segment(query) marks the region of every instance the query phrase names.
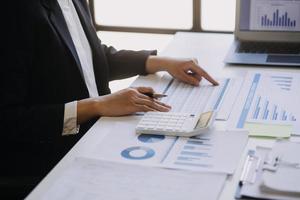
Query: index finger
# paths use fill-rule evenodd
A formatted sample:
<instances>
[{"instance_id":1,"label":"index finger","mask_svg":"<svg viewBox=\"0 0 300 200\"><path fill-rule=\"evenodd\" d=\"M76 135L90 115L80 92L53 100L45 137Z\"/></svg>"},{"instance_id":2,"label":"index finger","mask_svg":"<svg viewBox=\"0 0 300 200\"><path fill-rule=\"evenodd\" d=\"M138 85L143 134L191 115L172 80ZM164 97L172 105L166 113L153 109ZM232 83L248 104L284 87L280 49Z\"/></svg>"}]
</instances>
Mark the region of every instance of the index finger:
<instances>
[{"instance_id":1,"label":"index finger","mask_svg":"<svg viewBox=\"0 0 300 200\"><path fill-rule=\"evenodd\" d=\"M208 81L214 85L216 86L220 84L215 80L204 70L200 67L196 65L194 65L193 64L192 69L189 70L195 71L195 73L203 77Z\"/></svg>"}]
</instances>

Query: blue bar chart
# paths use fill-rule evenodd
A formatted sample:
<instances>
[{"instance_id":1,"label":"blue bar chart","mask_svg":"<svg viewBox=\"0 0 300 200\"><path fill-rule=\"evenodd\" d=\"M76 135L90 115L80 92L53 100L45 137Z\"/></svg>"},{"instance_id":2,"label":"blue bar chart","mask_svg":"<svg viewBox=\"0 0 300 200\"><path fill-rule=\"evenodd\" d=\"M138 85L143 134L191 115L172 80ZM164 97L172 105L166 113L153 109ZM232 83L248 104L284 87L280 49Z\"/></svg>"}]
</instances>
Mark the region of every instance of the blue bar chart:
<instances>
[{"instance_id":1,"label":"blue bar chart","mask_svg":"<svg viewBox=\"0 0 300 200\"><path fill-rule=\"evenodd\" d=\"M300 31L300 1L288 0L251 0L250 7L250 22L249 20L251 30L257 30L278 31Z\"/></svg>"},{"instance_id":2,"label":"blue bar chart","mask_svg":"<svg viewBox=\"0 0 300 200\"><path fill-rule=\"evenodd\" d=\"M275 103L274 103L267 98L260 95L259 94L256 98L254 109L252 115L252 119L259 120L270 120L275 121L273 120L288 121L296 121L296 117L290 112L288 112L286 108ZM289 76L281 75L274 75L270 76L270 78L271 83L275 90L275 88L283 91L284 92L289 92L292 88L293 81L293 77Z\"/></svg>"},{"instance_id":3,"label":"blue bar chart","mask_svg":"<svg viewBox=\"0 0 300 200\"><path fill-rule=\"evenodd\" d=\"M278 8L275 12L273 12L272 16L267 16L269 15L265 14L262 16L261 17L261 26L264 27L296 27L297 24L296 19L291 19L287 11L283 12L283 14L282 15Z\"/></svg>"},{"instance_id":4,"label":"blue bar chart","mask_svg":"<svg viewBox=\"0 0 300 200\"><path fill-rule=\"evenodd\" d=\"M270 101L266 99L263 99L262 96L258 96L256 100L254 109L251 118L255 120L263 120L282 121L296 121L296 118L294 114L293 116L293 113L288 111L284 108L281 108L279 105L270 103Z\"/></svg>"},{"instance_id":5,"label":"blue bar chart","mask_svg":"<svg viewBox=\"0 0 300 200\"><path fill-rule=\"evenodd\" d=\"M213 166L207 162L207 159L211 159L212 155L211 154L211 150L213 145L209 138L203 137L193 137L189 139L188 139L184 146L183 145L182 151L178 154L176 159L174 163L176 165L180 165L201 168L212 168Z\"/></svg>"},{"instance_id":6,"label":"blue bar chart","mask_svg":"<svg viewBox=\"0 0 300 200\"><path fill-rule=\"evenodd\" d=\"M231 174L234 170L237 165L233 164L238 162L240 153L241 153L240 149L242 149L247 142L248 132L244 131L212 131L212 132L194 137L188 138L184 137L180 137L173 146L171 150L162 162L166 168L184 169L196 171L215 171L229 173Z\"/></svg>"},{"instance_id":7,"label":"blue bar chart","mask_svg":"<svg viewBox=\"0 0 300 200\"><path fill-rule=\"evenodd\" d=\"M234 121L236 128L244 128L246 123L256 124L270 124L279 125L286 124L293 125L293 134L297 134L300 130L299 117L300 111L299 107L295 107L295 105L298 105L299 99L299 90L297 93L298 86L300 83L299 74L296 75L291 73L277 73L268 72L264 73L249 73L247 76L247 88L245 93L243 94L245 98L242 104L243 106L241 111L238 111L239 115L236 121Z\"/></svg>"}]
</instances>

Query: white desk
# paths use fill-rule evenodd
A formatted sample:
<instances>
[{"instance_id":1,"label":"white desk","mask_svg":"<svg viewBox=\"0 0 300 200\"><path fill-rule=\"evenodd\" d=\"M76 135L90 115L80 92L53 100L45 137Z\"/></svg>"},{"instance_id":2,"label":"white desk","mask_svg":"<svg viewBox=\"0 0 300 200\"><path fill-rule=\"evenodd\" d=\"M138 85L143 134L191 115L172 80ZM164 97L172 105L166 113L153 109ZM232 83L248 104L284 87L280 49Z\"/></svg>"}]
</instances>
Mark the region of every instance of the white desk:
<instances>
[{"instance_id":1,"label":"white desk","mask_svg":"<svg viewBox=\"0 0 300 200\"><path fill-rule=\"evenodd\" d=\"M161 55L176 57L190 57L197 58L201 66L214 76L218 77L227 76L235 76L244 74L248 70L256 70L258 69L263 70L294 71L300 72L300 69L294 68L281 68L267 67L263 68L255 67L228 66L223 63L224 57L233 39L233 35L229 34L194 33L177 33L172 41ZM93 149L110 130L110 127L115 120L126 122L131 120L131 117L123 117L119 118L101 118L71 150L43 180L32 192L26 199L40 199L42 195L76 156L89 156L89 152ZM244 151L238 167L234 175L228 178L220 197L221 200L227 200L234 199L235 192L241 172L246 153L248 149L253 148L257 145L271 146L275 140L265 139L258 139L250 138L247 146ZM216 125L217 129L221 129L224 127L224 123L218 122ZM299 141L300 137L292 139Z\"/></svg>"}]
</instances>

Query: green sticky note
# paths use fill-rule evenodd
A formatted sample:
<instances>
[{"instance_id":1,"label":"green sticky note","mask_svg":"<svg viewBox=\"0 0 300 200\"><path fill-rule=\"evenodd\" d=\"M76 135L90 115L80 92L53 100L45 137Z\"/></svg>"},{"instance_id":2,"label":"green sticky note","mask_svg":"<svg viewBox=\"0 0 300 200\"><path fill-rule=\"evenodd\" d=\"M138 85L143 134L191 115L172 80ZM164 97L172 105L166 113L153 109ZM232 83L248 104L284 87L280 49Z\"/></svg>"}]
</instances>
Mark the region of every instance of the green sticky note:
<instances>
[{"instance_id":1,"label":"green sticky note","mask_svg":"<svg viewBox=\"0 0 300 200\"><path fill-rule=\"evenodd\" d=\"M293 126L290 124L281 124L267 123L247 122L246 121L244 128L248 130L249 132L249 136L264 137L286 138L290 137L292 133Z\"/></svg>"}]
</instances>

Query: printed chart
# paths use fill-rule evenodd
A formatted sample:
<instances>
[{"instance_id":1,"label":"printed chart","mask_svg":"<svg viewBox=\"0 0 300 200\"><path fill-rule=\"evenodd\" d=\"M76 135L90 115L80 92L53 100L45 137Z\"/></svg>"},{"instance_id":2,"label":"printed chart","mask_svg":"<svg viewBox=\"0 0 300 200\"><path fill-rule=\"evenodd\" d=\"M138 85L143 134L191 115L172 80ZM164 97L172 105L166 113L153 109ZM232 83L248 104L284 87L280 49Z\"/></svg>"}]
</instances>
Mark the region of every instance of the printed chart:
<instances>
[{"instance_id":1,"label":"printed chart","mask_svg":"<svg viewBox=\"0 0 300 200\"><path fill-rule=\"evenodd\" d=\"M299 119L300 117L300 109L297 105L300 100L299 94L300 90L300 74L284 73L277 73L268 72L264 73L248 73L243 88L243 92L238 99L245 99L240 101L240 105L236 105L235 114L238 118L234 122L233 128L244 128L246 122L251 121L251 122L255 121L263 123L281 123L285 122L293 125L293 134L299 135L300 131Z\"/></svg>"},{"instance_id":2,"label":"printed chart","mask_svg":"<svg viewBox=\"0 0 300 200\"><path fill-rule=\"evenodd\" d=\"M208 168L213 168L212 164L207 164L207 160L212 158L212 154L211 150L213 145L210 138L208 137L194 137L196 138L191 138L187 140L185 144L182 146L181 150L178 154L176 159L174 163L176 165L191 166L195 167Z\"/></svg>"},{"instance_id":3,"label":"printed chart","mask_svg":"<svg viewBox=\"0 0 300 200\"><path fill-rule=\"evenodd\" d=\"M166 158L163 163L166 166L170 168L181 169L185 169L197 171L202 171L221 172L231 174L233 173L239 159L242 150L245 146L247 142L248 137L248 133L245 131L229 132L231 131L214 131L211 133L195 137L187 138L180 138L174 145L168 156Z\"/></svg>"},{"instance_id":4,"label":"printed chart","mask_svg":"<svg viewBox=\"0 0 300 200\"><path fill-rule=\"evenodd\" d=\"M186 169L198 171L221 172L229 174L232 174L240 157L241 152L246 144L248 137L247 132L243 131L232 132L220 131L215 131L199 137L193 137L189 138L183 137L176 137L157 135L149 135L145 134L139 135L135 134L135 124L121 123L116 123L115 126L123 132L115 132L116 128L112 128L111 133L108 134L94 151L92 158L135 164L144 165L156 166L179 169ZM226 155L231 155L229 159Z\"/></svg>"}]
</instances>

